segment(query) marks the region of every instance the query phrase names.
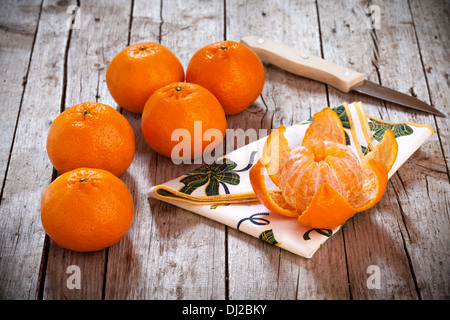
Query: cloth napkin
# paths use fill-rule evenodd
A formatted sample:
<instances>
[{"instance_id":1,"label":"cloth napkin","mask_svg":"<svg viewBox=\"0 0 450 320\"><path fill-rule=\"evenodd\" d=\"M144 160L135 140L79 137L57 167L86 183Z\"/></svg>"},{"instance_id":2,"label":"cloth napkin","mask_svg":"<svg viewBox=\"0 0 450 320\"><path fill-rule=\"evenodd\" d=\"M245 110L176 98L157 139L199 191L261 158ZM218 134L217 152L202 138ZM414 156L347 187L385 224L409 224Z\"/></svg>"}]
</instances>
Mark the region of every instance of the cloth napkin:
<instances>
[{"instance_id":1,"label":"cloth napkin","mask_svg":"<svg viewBox=\"0 0 450 320\"><path fill-rule=\"evenodd\" d=\"M252 166L261 156L266 136L226 155L212 164L206 164L171 181L152 187L149 192L149 196L188 210L221 223L306 258L311 258L327 239L336 233L341 226L331 230L327 229L311 229L300 224L296 218L285 217L271 212L259 202L252 189L249 178L249 171ZM433 130L430 126L406 122L398 123L389 122L367 115L360 101L349 104L345 103L332 109L339 115L343 125L346 137L346 143L360 159L372 149L382 138L386 129L392 129L398 142L398 153L395 163L389 173L389 179L399 168L432 134ZM291 149L300 146L305 132L313 119L309 119L287 128L285 134ZM266 184L268 189L278 189L267 177Z\"/></svg>"}]
</instances>

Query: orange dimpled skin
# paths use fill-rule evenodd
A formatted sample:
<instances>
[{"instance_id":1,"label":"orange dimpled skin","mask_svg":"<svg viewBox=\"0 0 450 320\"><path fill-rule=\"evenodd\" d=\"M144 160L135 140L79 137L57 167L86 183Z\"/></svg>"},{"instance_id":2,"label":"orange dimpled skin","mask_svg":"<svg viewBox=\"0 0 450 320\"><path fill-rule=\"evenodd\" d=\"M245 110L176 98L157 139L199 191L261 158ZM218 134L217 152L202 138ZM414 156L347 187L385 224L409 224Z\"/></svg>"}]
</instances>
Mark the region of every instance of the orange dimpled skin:
<instances>
[{"instance_id":1,"label":"orange dimpled skin","mask_svg":"<svg viewBox=\"0 0 450 320\"><path fill-rule=\"evenodd\" d=\"M119 178L107 171L99 169L80 168L63 174L53 181L44 192L41 202L41 221L46 232L55 243L64 248L75 251L84 252L101 250L116 243L124 236L131 226L134 214L133 199L127 187Z\"/></svg>"},{"instance_id":2,"label":"orange dimpled skin","mask_svg":"<svg viewBox=\"0 0 450 320\"><path fill-rule=\"evenodd\" d=\"M108 67L106 74L106 81L110 93L119 106L133 113L142 113L144 107L146 102L153 92L162 87L171 83L176 82L184 81L184 70L181 63L174 53L164 46L153 42L144 42L132 45L126 48L122 51L113 59Z\"/></svg>"},{"instance_id":3,"label":"orange dimpled skin","mask_svg":"<svg viewBox=\"0 0 450 320\"><path fill-rule=\"evenodd\" d=\"M98 168L106 170L118 176L128 169L133 160L135 151L135 138L134 133L129 123L124 116L110 106L94 102L86 102L71 107L59 115L51 125L47 138L47 153L54 167L61 173L82 167Z\"/></svg>"},{"instance_id":4,"label":"orange dimpled skin","mask_svg":"<svg viewBox=\"0 0 450 320\"><path fill-rule=\"evenodd\" d=\"M201 85L211 91L219 100L227 115L231 115L236 114L246 109L256 100L263 90L265 76L263 64L257 55L247 47L239 43L231 41L223 41L210 44L200 49L194 54L189 63L186 72L186 81Z\"/></svg>"},{"instance_id":5,"label":"orange dimpled skin","mask_svg":"<svg viewBox=\"0 0 450 320\"><path fill-rule=\"evenodd\" d=\"M199 85L183 82L168 85L156 91L149 99L146 104L142 115L141 126L143 135L148 145L157 152L169 157L173 157L179 159L193 159L201 156L206 147L213 148L221 143L226 133L227 124L225 114L218 100L211 92ZM188 138L191 146L189 154L172 154L173 147ZM205 132L211 128L220 135L219 139L213 138L210 141L204 137ZM200 141L199 148L194 145L196 141ZM195 122L197 122L197 132L194 130L195 126ZM177 136L177 132L183 135L181 137Z\"/></svg>"}]
</instances>

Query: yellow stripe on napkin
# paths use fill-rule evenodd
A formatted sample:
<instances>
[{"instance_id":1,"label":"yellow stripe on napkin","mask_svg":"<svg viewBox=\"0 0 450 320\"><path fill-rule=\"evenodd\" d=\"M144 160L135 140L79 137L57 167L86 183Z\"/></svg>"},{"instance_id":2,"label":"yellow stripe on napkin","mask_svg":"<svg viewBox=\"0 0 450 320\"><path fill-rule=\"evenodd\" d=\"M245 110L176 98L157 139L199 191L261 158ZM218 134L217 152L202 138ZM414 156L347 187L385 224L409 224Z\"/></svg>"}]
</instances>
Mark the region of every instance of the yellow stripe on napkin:
<instances>
[{"instance_id":1,"label":"yellow stripe on napkin","mask_svg":"<svg viewBox=\"0 0 450 320\"><path fill-rule=\"evenodd\" d=\"M258 201L258 200L254 192L246 192L227 194L208 196L194 196L183 193L169 187L162 185L154 187L153 192L158 198L176 200L193 204L198 205L230 204L235 203L242 203Z\"/></svg>"}]
</instances>

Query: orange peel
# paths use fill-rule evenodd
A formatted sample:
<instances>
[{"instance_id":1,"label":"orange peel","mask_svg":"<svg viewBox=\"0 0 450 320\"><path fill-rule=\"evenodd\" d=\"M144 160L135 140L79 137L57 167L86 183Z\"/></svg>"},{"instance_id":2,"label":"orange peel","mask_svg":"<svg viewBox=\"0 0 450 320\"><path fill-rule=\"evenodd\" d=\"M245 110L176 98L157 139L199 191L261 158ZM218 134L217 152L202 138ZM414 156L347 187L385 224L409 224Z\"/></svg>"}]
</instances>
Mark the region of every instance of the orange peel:
<instances>
[{"instance_id":1,"label":"orange peel","mask_svg":"<svg viewBox=\"0 0 450 320\"><path fill-rule=\"evenodd\" d=\"M314 140L329 141L334 142L345 145L346 143L345 136L345 132L340 119L338 115L331 108L327 107L321 111L313 115L313 121L308 128L305 133L302 143L303 146Z\"/></svg>"},{"instance_id":2,"label":"orange peel","mask_svg":"<svg viewBox=\"0 0 450 320\"><path fill-rule=\"evenodd\" d=\"M370 159L373 159L386 165L388 171L390 171L393 166L398 153L398 145L396 141L395 136L392 130L388 129L385 133L381 142L376 147L373 152L368 153L366 157Z\"/></svg>"},{"instance_id":3,"label":"orange peel","mask_svg":"<svg viewBox=\"0 0 450 320\"><path fill-rule=\"evenodd\" d=\"M278 186L278 175L277 173L280 166L284 161L287 155L291 152L291 148L288 146L288 142L284 135L286 129L283 125L273 131L268 137L264 145L263 152L263 159L265 159L265 166L267 170L269 176L273 183Z\"/></svg>"},{"instance_id":4,"label":"orange peel","mask_svg":"<svg viewBox=\"0 0 450 320\"><path fill-rule=\"evenodd\" d=\"M297 217L298 213L294 211L294 208L289 206L284 200L280 190L273 191L269 191L266 187L265 180L265 169L266 165L264 163L265 158L261 158L252 167L249 174L251 183L254 191L256 195L263 205L268 209L274 212L290 217Z\"/></svg>"},{"instance_id":5,"label":"orange peel","mask_svg":"<svg viewBox=\"0 0 450 320\"><path fill-rule=\"evenodd\" d=\"M388 173L395 161L398 151L398 145L392 130L387 130L381 142L360 161L363 179L361 192L357 194L356 198L349 201L329 183L325 181L317 190L305 210L299 210L287 201L282 189L274 190L268 190L265 183L266 171L273 182L279 187L279 170L292 151L288 146L288 142L284 135L286 127L280 127L279 130L274 130L267 139L263 151L263 155L250 170L250 181L255 194L263 205L272 212L297 219L301 224L311 228L332 229L341 225L356 213L364 211L372 207L379 202L385 191L388 179ZM315 141L328 141L339 144L345 145L345 133L341 122L336 113L327 107L315 114L313 122L307 130L301 146L314 146Z\"/></svg>"}]
</instances>

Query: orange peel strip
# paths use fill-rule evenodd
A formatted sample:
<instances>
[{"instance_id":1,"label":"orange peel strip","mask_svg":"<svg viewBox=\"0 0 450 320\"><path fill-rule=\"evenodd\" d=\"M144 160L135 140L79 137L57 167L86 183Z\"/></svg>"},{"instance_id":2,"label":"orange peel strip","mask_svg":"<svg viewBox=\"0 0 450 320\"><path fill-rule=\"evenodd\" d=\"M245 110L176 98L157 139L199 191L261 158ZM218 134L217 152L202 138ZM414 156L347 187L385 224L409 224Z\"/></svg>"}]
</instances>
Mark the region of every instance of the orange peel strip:
<instances>
[{"instance_id":1,"label":"orange peel strip","mask_svg":"<svg viewBox=\"0 0 450 320\"><path fill-rule=\"evenodd\" d=\"M265 180L265 166L263 163L266 158L263 158L258 160L256 164L252 166L249 173L251 185L256 195L262 204L268 209L273 212L290 217L296 217L301 213L295 212L293 208L289 208L289 205L286 203L281 203L280 199L284 199L281 194L281 192L279 192L279 196L276 196L278 193L275 193L272 197L266 187ZM278 199L279 204L275 203Z\"/></svg>"},{"instance_id":2,"label":"orange peel strip","mask_svg":"<svg viewBox=\"0 0 450 320\"><path fill-rule=\"evenodd\" d=\"M342 224L354 215L358 211L352 207L346 199L328 183L324 183L317 191L307 208L298 218L298 220L302 225L313 228L328 229L332 229Z\"/></svg>"},{"instance_id":3,"label":"orange peel strip","mask_svg":"<svg viewBox=\"0 0 450 320\"><path fill-rule=\"evenodd\" d=\"M388 171L389 172L393 165L397 156L398 152L398 144L396 140L395 136L392 130L388 129L385 133L381 142L376 145L373 151L369 152L366 156L366 158L373 159L379 162L384 163Z\"/></svg>"},{"instance_id":4,"label":"orange peel strip","mask_svg":"<svg viewBox=\"0 0 450 320\"><path fill-rule=\"evenodd\" d=\"M364 201L357 204L357 212L361 212L366 210L372 207L379 202L384 194L387 185L388 177L388 171L385 165L382 163L372 159L367 159L367 161L363 161L362 165L365 177L362 194Z\"/></svg>"},{"instance_id":5,"label":"orange peel strip","mask_svg":"<svg viewBox=\"0 0 450 320\"><path fill-rule=\"evenodd\" d=\"M263 163L267 170L270 178L274 184L278 186L278 171L288 153L291 152L291 148L288 146L288 142L284 135L286 128L282 126L272 132L268 137L264 145L263 152L263 158L268 160L264 163Z\"/></svg>"},{"instance_id":6,"label":"orange peel strip","mask_svg":"<svg viewBox=\"0 0 450 320\"><path fill-rule=\"evenodd\" d=\"M321 111L313 115L313 121L306 131L301 145L305 145L314 140L328 141L335 142L341 144L346 145L345 134L343 126L341 121L338 115L331 108L327 107Z\"/></svg>"}]
</instances>

